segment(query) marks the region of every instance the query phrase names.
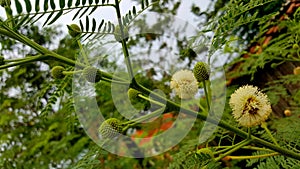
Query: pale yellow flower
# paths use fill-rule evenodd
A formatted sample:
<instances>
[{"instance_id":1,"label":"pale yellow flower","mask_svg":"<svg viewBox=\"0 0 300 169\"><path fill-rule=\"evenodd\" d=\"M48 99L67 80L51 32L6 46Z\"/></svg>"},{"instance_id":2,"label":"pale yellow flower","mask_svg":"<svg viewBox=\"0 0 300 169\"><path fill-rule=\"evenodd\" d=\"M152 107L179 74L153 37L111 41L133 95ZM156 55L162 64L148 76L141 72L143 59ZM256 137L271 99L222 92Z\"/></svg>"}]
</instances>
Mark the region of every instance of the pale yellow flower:
<instances>
[{"instance_id":1,"label":"pale yellow flower","mask_svg":"<svg viewBox=\"0 0 300 169\"><path fill-rule=\"evenodd\" d=\"M258 88L250 85L246 85L239 88L232 94L229 103L233 111L233 115L235 119L239 122L240 125L247 127L255 126L260 124L266 120L272 111L270 103L266 95L258 90Z\"/></svg>"},{"instance_id":2,"label":"pale yellow flower","mask_svg":"<svg viewBox=\"0 0 300 169\"><path fill-rule=\"evenodd\" d=\"M170 88L175 90L176 94L181 98L184 99L188 99L194 97L198 90L198 83L194 76L192 71L186 70L179 70L181 71L177 71L172 77L170 84Z\"/></svg>"},{"instance_id":3,"label":"pale yellow flower","mask_svg":"<svg viewBox=\"0 0 300 169\"><path fill-rule=\"evenodd\" d=\"M300 67L299 66L295 68L294 67L293 73L296 75L300 75Z\"/></svg>"}]
</instances>

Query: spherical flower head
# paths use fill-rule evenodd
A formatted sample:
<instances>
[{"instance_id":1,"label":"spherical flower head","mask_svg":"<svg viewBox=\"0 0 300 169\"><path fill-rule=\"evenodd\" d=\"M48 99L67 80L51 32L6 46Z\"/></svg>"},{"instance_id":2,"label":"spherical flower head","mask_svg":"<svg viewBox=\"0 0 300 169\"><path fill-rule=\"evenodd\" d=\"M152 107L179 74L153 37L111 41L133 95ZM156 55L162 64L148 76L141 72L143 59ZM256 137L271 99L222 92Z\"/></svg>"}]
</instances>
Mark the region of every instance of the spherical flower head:
<instances>
[{"instance_id":1,"label":"spherical flower head","mask_svg":"<svg viewBox=\"0 0 300 169\"><path fill-rule=\"evenodd\" d=\"M103 138L108 139L114 138L115 137L119 134L122 133L122 132L123 127L121 121L115 118L109 118L109 119L104 121L99 128L99 132Z\"/></svg>"},{"instance_id":2,"label":"spherical flower head","mask_svg":"<svg viewBox=\"0 0 300 169\"><path fill-rule=\"evenodd\" d=\"M300 75L300 67L296 67L295 69L294 67L293 73L296 75Z\"/></svg>"},{"instance_id":3,"label":"spherical flower head","mask_svg":"<svg viewBox=\"0 0 300 169\"><path fill-rule=\"evenodd\" d=\"M69 32L70 36L74 38L81 35L82 32L80 28L77 24L70 24L72 25L67 25L68 29L68 34Z\"/></svg>"},{"instance_id":4,"label":"spherical flower head","mask_svg":"<svg viewBox=\"0 0 300 169\"><path fill-rule=\"evenodd\" d=\"M176 93L180 98L184 99L188 99L194 97L194 96L198 91L198 83L194 76L192 71L186 70L179 70L181 71L177 71L172 77L170 84L170 88L175 90Z\"/></svg>"},{"instance_id":5,"label":"spherical flower head","mask_svg":"<svg viewBox=\"0 0 300 169\"><path fill-rule=\"evenodd\" d=\"M127 91L128 97L132 105L135 109L141 110L148 106L149 102L143 99L138 97L138 94L142 94L143 93L135 89L131 88L129 88L128 93Z\"/></svg>"},{"instance_id":6,"label":"spherical flower head","mask_svg":"<svg viewBox=\"0 0 300 169\"><path fill-rule=\"evenodd\" d=\"M210 69L209 70L209 65L203 62L198 62L194 67L193 71L194 75L198 82L203 82L201 81L207 80L209 79Z\"/></svg>"},{"instance_id":7,"label":"spherical flower head","mask_svg":"<svg viewBox=\"0 0 300 169\"><path fill-rule=\"evenodd\" d=\"M140 98L138 98L138 94L141 94L141 92L135 89L131 88L129 88L128 93L127 91L128 97L130 100L131 101L133 102L136 101L140 100Z\"/></svg>"},{"instance_id":8,"label":"spherical flower head","mask_svg":"<svg viewBox=\"0 0 300 169\"><path fill-rule=\"evenodd\" d=\"M83 75L88 82L95 83L100 81L102 76L102 75L101 71L94 67L90 66L86 67L85 67L83 71Z\"/></svg>"},{"instance_id":9,"label":"spherical flower head","mask_svg":"<svg viewBox=\"0 0 300 169\"><path fill-rule=\"evenodd\" d=\"M122 42L123 39L120 27L118 24L115 28L114 32L114 36L116 40L116 41L121 42ZM124 28L123 31L125 40L127 41L129 36L128 29L129 28L123 27Z\"/></svg>"},{"instance_id":10,"label":"spherical flower head","mask_svg":"<svg viewBox=\"0 0 300 169\"><path fill-rule=\"evenodd\" d=\"M51 74L54 79L62 79L66 76L63 74L63 71L65 71L65 68L61 66L54 66L51 71Z\"/></svg>"},{"instance_id":11,"label":"spherical flower head","mask_svg":"<svg viewBox=\"0 0 300 169\"><path fill-rule=\"evenodd\" d=\"M266 120L272 111L270 103L266 95L258 90L258 88L250 85L246 85L239 88L232 94L229 103L233 111L233 115L236 120L238 121L241 126L250 127L254 126L259 125Z\"/></svg>"}]
</instances>

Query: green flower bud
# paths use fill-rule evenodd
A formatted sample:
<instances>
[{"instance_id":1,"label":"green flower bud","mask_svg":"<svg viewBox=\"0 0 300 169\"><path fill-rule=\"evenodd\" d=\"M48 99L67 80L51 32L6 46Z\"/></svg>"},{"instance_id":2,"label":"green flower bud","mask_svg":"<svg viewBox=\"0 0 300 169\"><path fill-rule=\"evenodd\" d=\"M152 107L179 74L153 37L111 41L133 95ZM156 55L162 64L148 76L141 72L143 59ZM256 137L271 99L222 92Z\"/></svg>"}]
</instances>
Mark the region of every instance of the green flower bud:
<instances>
[{"instance_id":1,"label":"green flower bud","mask_svg":"<svg viewBox=\"0 0 300 169\"><path fill-rule=\"evenodd\" d=\"M149 107L149 102L143 99L138 97L138 94L142 94L143 93L139 91L132 88L129 88L128 93L127 91L128 97L131 103L134 108L140 110L145 109L148 105Z\"/></svg>"},{"instance_id":2,"label":"green flower bud","mask_svg":"<svg viewBox=\"0 0 300 169\"><path fill-rule=\"evenodd\" d=\"M118 24L115 28L114 32L114 36L116 40L117 41L121 43L123 39L119 25ZM129 36L128 29L126 27L122 27L124 28L123 31L124 35L124 39L127 41Z\"/></svg>"},{"instance_id":3,"label":"green flower bud","mask_svg":"<svg viewBox=\"0 0 300 169\"><path fill-rule=\"evenodd\" d=\"M94 83L99 82L101 79L102 75L101 71L94 67L90 66L86 67L85 67L83 71L83 75L85 79L89 82Z\"/></svg>"},{"instance_id":4,"label":"green flower bud","mask_svg":"<svg viewBox=\"0 0 300 169\"><path fill-rule=\"evenodd\" d=\"M202 62L198 62L194 67L193 71L194 75L198 82L205 81L203 80L207 80L209 79L210 69L208 65L206 63Z\"/></svg>"},{"instance_id":5,"label":"green flower bud","mask_svg":"<svg viewBox=\"0 0 300 169\"><path fill-rule=\"evenodd\" d=\"M214 155L211 149L209 148L202 148L196 151L198 152L195 153L199 154L202 154L207 155L212 158L214 158Z\"/></svg>"},{"instance_id":6,"label":"green flower bud","mask_svg":"<svg viewBox=\"0 0 300 169\"><path fill-rule=\"evenodd\" d=\"M52 77L55 79L61 79L65 77L65 74L64 76L63 71L65 71L65 68L61 66L56 66L52 68L51 73Z\"/></svg>"},{"instance_id":7,"label":"green flower bud","mask_svg":"<svg viewBox=\"0 0 300 169\"><path fill-rule=\"evenodd\" d=\"M0 66L5 64L5 61L3 60L5 60L3 56L0 56Z\"/></svg>"},{"instance_id":8,"label":"green flower bud","mask_svg":"<svg viewBox=\"0 0 300 169\"><path fill-rule=\"evenodd\" d=\"M139 92L139 91L132 88L129 88L128 92L128 96L131 101L135 101L136 100L141 98L138 98L138 94L141 94L141 92Z\"/></svg>"},{"instance_id":9,"label":"green flower bud","mask_svg":"<svg viewBox=\"0 0 300 169\"><path fill-rule=\"evenodd\" d=\"M100 125L99 130L98 130L100 134L101 134L103 138L108 139L114 138L115 137L119 134L122 133L123 127L123 126L120 120L119 120L115 118L110 118L106 120Z\"/></svg>"},{"instance_id":10,"label":"green flower bud","mask_svg":"<svg viewBox=\"0 0 300 169\"><path fill-rule=\"evenodd\" d=\"M10 6L11 4L11 0L0 0L0 5L3 7Z\"/></svg>"},{"instance_id":11,"label":"green flower bud","mask_svg":"<svg viewBox=\"0 0 300 169\"><path fill-rule=\"evenodd\" d=\"M75 24L70 24L72 25L67 25L68 29L68 34L69 32L70 36L74 38L81 35L82 32L79 26Z\"/></svg>"}]
</instances>

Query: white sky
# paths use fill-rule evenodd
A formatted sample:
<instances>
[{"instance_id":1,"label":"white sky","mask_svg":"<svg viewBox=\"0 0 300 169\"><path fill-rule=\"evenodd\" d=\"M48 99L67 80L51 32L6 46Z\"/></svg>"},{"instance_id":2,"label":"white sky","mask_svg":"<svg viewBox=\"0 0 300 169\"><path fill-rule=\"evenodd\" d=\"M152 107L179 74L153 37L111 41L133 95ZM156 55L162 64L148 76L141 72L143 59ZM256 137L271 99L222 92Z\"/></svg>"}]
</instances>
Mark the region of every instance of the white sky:
<instances>
[{"instance_id":1,"label":"white sky","mask_svg":"<svg viewBox=\"0 0 300 169\"><path fill-rule=\"evenodd\" d=\"M177 17L178 17L184 20L188 20L191 25L195 26L197 25L193 25L194 21L196 17L190 12L192 4L196 4L200 6L201 10L207 9L208 6L211 0L201 0L201 2L198 0L182 0L182 2L178 11ZM116 17L115 13L112 9L112 7L103 7L105 8L100 8L91 15L90 18L94 17L95 18L100 18L96 21L99 22L103 19L112 21L112 23L116 23ZM58 19L55 24L60 24L65 25L74 23L78 24L79 20L77 19L73 21L72 20L73 15L74 16L75 12L71 12L66 15L63 16ZM132 5L136 5L136 7L140 6L135 4L137 3L135 2L130 1L126 0L123 0L120 5L122 13L127 13L128 9L132 9ZM0 16L5 18L5 12L3 8L1 6L0 11ZM34 5L35 1L36 0L30 0ZM43 8L43 4L41 4L41 11ZM24 1L20 0L20 2L24 4ZM47 14L44 18L45 19L47 18ZM15 6L13 0L13 7ZM110 0L110 3L114 1ZM59 0L55 1L59 2ZM39 2L42 3L43 1ZM16 13L15 10L14 13ZM74 1L73 4L75 3ZM24 8L23 11L25 10Z\"/></svg>"}]
</instances>

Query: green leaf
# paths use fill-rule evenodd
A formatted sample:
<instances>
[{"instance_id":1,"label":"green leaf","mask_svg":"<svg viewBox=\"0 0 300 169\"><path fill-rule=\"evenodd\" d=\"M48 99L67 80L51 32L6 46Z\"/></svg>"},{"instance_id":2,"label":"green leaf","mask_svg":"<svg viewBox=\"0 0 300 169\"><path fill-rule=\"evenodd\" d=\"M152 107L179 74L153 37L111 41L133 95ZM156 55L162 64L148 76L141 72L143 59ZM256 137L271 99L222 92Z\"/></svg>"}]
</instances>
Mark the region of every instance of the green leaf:
<instances>
[{"instance_id":1,"label":"green leaf","mask_svg":"<svg viewBox=\"0 0 300 169\"><path fill-rule=\"evenodd\" d=\"M26 9L27 13L30 13L31 9L32 11L32 7L30 1L30 0L25 0Z\"/></svg>"},{"instance_id":2,"label":"green leaf","mask_svg":"<svg viewBox=\"0 0 300 169\"><path fill-rule=\"evenodd\" d=\"M135 6L133 6L133 10L131 11L133 11L133 15L136 16L136 10Z\"/></svg>"},{"instance_id":3,"label":"green leaf","mask_svg":"<svg viewBox=\"0 0 300 169\"><path fill-rule=\"evenodd\" d=\"M73 18L72 19L72 20L76 19L76 18L79 14L84 8L80 8L75 14Z\"/></svg>"},{"instance_id":4,"label":"green leaf","mask_svg":"<svg viewBox=\"0 0 300 169\"><path fill-rule=\"evenodd\" d=\"M95 3L98 4L100 0L95 0Z\"/></svg>"},{"instance_id":5,"label":"green leaf","mask_svg":"<svg viewBox=\"0 0 300 169\"><path fill-rule=\"evenodd\" d=\"M82 5L84 6L86 4L86 0L82 0Z\"/></svg>"},{"instance_id":6,"label":"green leaf","mask_svg":"<svg viewBox=\"0 0 300 169\"><path fill-rule=\"evenodd\" d=\"M57 7L56 6L54 0L50 0L50 5L53 10Z\"/></svg>"},{"instance_id":7,"label":"green leaf","mask_svg":"<svg viewBox=\"0 0 300 169\"><path fill-rule=\"evenodd\" d=\"M68 7L70 8L72 5L73 0L68 0Z\"/></svg>"},{"instance_id":8,"label":"green leaf","mask_svg":"<svg viewBox=\"0 0 300 169\"><path fill-rule=\"evenodd\" d=\"M144 1L145 0L142 0L141 3L141 8L144 9L145 8Z\"/></svg>"},{"instance_id":9,"label":"green leaf","mask_svg":"<svg viewBox=\"0 0 300 169\"><path fill-rule=\"evenodd\" d=\"M86 30L88 33L89 29L89 19L87 15L86 17Z\"/></svg>"},{"instance_id":10,"label":"green leaf","mask_svg":"<svg viewBox=\"0 0 300 169\"><path fill-rule=\"evenodd\" d=\"M93 0L89 0L89 1L90 6L93 2Z\"/></svg>"},{"instance_id":11,"label":"green leaf","mask_svg":"<svg viewBox=\"0 0 300 169\"><path fill-rule=\"evenodd\" d=\"M91 15L98 7L99 6L97 6L93 7L93 8L89 14L87 15Z\"/></svg>"},{"instance_id":12,"label":"green leaf","mask_svg":"<svg viewBox=\"0 0 300 169\"><path fill-rule=\"evenodd\" d=\"M46 25L51 18L55 12L51 12L49 16L47 18L44 24L43 23L43 27Z\"/></svg>"},{"instance_id":13,"label":"green leaf","mask_svg":"<svg viewBox=\"0 0 300 169\"><path fill-rule=\"evenodd\" d=\"M98 28L98 32L100 32L101 28L102 27L104 23L104 19L103 18Z\"/></svg>"},{"instance_id":14,"label":"green leaf","mask_svg":"<svg viewBox=\"0 0 300 169\"><path fill-rule=\"evenodd\" d=\"M84 27L82 21L80 19L79 23L80 23L81 30L84 31Z\"/></svg>"},{"instance_id":15,"label":"green leaf","mask_svg":"<svg viewBox=\"0 0 300 169\"><path fill-rule=\"evenodd\" d=\"M44 11L47 11L49 7L48 4L48 0L45 0L44 3Z\"/></svg>"},{"instance_id":16,"label":"green leaf","mask_svg":"<svg viewBox=\"0 0 300 169\"><path fill-rule=\"evenodd\" d=\"M28 19L30 15L28 14L26 15L20 19L17 19L20 21L18 22L16 27L19 27L24 24L24 21L25 23Z\"/></svg>"},{"instance_id":17,"label":"green leaf","mask_svg":"<svg viewBox=\"0 0 300 169\"><path fill-rule=\"evenodd\" d=\"M102 4L106 3L105 2L105 0L102 0Z\"/></svg>"},{"instance_id":18,"label":"green leaf","mask_svg":"<svg viewBox=\"0 0 300 169\"><path fill-rule=\"evenodd\" d=\"M60 0L60 7L61 9L65 7L65 0Z\"/></svg>"},{"instance_id":19,"label":"green leaf","mask_svg":"<svg viewBox=\"0 0 300 169\"><path fill-rule=\"evenodd\" d=\"M17 13L22 13L22 6L20 2L18 1L20 0L15 0L16 7L17 11Z\"/></svg>"},{"instance_id":20,"label":"green leaf","mask_svg":"<svg viewBox=\"0 0 300 169\"><path fill-rule=\"evenodd\" d=\"M82 11L82 14L78 17L81 18L90 8L89 7L85 9L83 13Z\"/></svg>"},{"instance_id":21,"label":"green leaf","mask_svg":"<svg viewBox=\"0 0 300 169\"><path fill-rule=\"evenodd\" d=\"M111 30L111 26L112 28L111 24L112 25L110 21L108 23L108 28L107 32L110 32Z\"/></svg>"},{"instance_id":22,"label":"green leaf","mask_svg":"<svg viewBox=\"0 0 300 169\"><path fill-rule=\"evenodd\" d=\"M92 21L93 22L92 31L93 33L95 31L96 27L96 21L94 17Z\"/></svg>"},{"instance_id":23,"label":"green leaf","mask_svg":"<svg viewBox=\"0 0 300 169\"><path fill-rule=\"evenodd\" d=\"M129 12L128 17L131 21L132 19L132 15L130 10Z\"/></svg>"},{"instance_id":24,"label":"green leaf","mask_svg":"<svg viewBox=\"0 0 300 169\"><path fill-rule=\"evenodd\" d=\"M40 9L40 5L39 7L40 1L41 0L36 0L35 3L35 12L38 12Z\"/></svg>"},{"instance_id":25,"label":"green leaf","mask_svg":"<svg viewBox=\"0 0 300 169\"><path fill-rule=\"evenodd\" d=\"M63 10L60 10L57 14L52 20L50 23L47 24L50 25L56 21L63 13Z\"/></svg>"},{"instance_id":26,"label":"green leaf","mask_svg":"<svg viewBox=\"0 0 300 169\"><path fill-rule=\"evenodd\" d=\"M80 0L77 0L75 4L75 5L77 8L80 4Z\"/></svg>"}]
</instances>

